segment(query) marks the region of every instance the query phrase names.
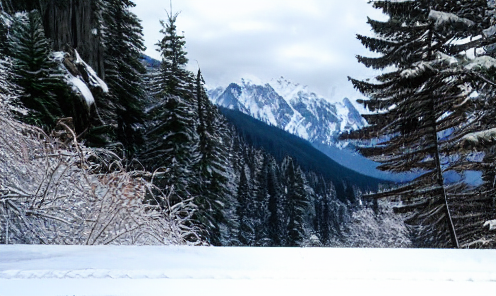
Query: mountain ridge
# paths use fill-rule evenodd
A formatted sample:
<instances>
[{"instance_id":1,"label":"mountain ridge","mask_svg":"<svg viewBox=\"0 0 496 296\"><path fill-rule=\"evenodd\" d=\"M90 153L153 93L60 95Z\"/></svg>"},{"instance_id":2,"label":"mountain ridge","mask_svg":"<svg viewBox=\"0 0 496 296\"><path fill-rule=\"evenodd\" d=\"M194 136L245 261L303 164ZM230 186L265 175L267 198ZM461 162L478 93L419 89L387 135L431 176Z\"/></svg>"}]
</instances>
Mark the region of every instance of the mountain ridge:
<instances>
[{"instance_id":1,"label":"mountain ridge","mask_svg":"<svg viewBox=\"0 0 496 296\"><path fill-rule=\"evenodd\" d=\"M215 104L230 109L240 111L264 122L282 129L309 141L335 146L346 145L337 140L338 135L345 131L355 130L363 127L366 123L349 99L345 97L342 102L332 103L321 96L311 91L305 86L290 81L281 76L279 79L274 79L265 83L242 78L238 83L231 83L225 88L221 87L213 88L207 91L209 98Z\"/></svg>"}]
</instances>

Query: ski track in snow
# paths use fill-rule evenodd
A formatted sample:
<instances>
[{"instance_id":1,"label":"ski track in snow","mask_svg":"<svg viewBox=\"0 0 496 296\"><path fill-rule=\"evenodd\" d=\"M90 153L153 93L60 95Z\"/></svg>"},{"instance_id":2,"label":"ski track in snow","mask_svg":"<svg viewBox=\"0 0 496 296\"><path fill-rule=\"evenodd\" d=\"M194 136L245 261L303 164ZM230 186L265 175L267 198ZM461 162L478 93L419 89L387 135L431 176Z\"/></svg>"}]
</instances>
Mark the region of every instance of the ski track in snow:
<instances>
[{"instance_id":1,"label":"ski track in snow","mask_svg":"<svg viewBox=\"0 0 496 296\"><path fill-rule=\"evenodd\" d=\"M496 295L496 250L385 249L289 248L279 248L152 246L50 246L28 245L2 245L0 249L0 295L164 295L373 295L431 295L437 291L437 295Z\"/></svg>"}]
</instances>

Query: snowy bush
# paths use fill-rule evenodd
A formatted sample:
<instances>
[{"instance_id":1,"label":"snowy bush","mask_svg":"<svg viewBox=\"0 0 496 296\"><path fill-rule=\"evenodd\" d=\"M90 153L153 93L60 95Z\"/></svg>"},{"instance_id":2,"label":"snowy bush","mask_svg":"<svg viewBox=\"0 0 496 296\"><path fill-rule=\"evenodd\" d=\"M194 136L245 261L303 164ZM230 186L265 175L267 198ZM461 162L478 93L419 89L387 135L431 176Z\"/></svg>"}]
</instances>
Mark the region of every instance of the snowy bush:
<instances>
[{"instance_id":1,"label":"snowy bush","mask_svg":"<svg viewBox=\"0 0 496 296\"><path fill-rule=\"evenodd\" d=\"M404 216L393 212L393 203L388 201L384 201L378 200L378 208L375 212L371 207L362 207L356 210L352 214L351 221L344 226L345 231L344 245L347 247L364 247L387 248L400 248L411 247L411 243L408 229L404 223Z\"/></svg>"},{"instance_id":2,"label":"snowy bush","mask_svg":"<svg viewBox=\"0 0 496 296\"><path fill-rule=\"evenodd\" d=\"M0 116L0 206L0 243L9 244L17 243L32 244L189 244L200 243L194 231L187 226L188 220L194 209L187 200L170 207L163 207L163 201L168 201L168 195L154 188L146 179L147 172L127 172L118 166L118 162L112 163L106 174L95 174L95 168L102 165L97 162L100 157L95 151L77 143L74 133L69 127L69 121L60 121L52 135L48 135L40 129Z\"/></svg>"}]
</instances>

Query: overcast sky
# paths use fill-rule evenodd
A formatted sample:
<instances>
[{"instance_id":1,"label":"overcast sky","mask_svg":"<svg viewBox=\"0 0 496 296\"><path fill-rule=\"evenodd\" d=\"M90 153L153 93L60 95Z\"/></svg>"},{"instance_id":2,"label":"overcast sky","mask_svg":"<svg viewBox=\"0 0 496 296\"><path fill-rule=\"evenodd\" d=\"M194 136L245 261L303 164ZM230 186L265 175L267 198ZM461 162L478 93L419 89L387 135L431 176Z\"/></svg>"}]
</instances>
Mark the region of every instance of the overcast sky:
<instances>
[{"instance_id":1,"label":"overcast sky","mask_svg":"<svg viewBox=\"0 0 496 296\"><path fill-rule=\"evenodd\" d=\"M354 36L358 33L370 35L370 27L366 24L367 16L376 19L384 18L378 10L372 8L367 0L176 0L172 2L174 12L180 12L177 22L178 32L184 32L190 70L197 71L197 60L208 86L226 86L231 82L239 81L243 77L257 77L264 81L283 76L289 80L305 85L311 90L328 98L332 101L340 101L344 96L354 99L362 97L347 80L347 76L363 79L378 74L357 63L355 58L356 54L371 55ZM155 44L162 36L159 32L161 28L159 19L166 19L166 10L170 11L169 0L134 0L136 7L134 11L142 21L147 49L146 54L159 59Z\"/></svg>"}]
</instances>

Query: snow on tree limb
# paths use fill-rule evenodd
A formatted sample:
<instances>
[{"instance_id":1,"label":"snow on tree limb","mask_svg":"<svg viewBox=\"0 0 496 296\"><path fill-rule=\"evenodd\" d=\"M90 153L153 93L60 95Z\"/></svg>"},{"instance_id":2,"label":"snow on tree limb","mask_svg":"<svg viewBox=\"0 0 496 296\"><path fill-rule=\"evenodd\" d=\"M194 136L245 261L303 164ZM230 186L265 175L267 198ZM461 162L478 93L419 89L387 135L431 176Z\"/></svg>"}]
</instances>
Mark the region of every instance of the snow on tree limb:
<instances>
[{"instance_id":1,"label":"snow on tree limb","mask_svg":"<svg viewBox=\"0 0 496 296\"><path fill-rule=\"evenodd\" d=\"M496 59L491 57L487 55L483 55L485 56L480 56L475 58L468 63L465 67L467 70L479 69L483 68L488 69L492 67L496 67Z\"/></svg>"},{"instance_id":2,"label":"snow on tree limb","mask_svg":"<svg viewBox=\"0 0 496 296\"><path fill-rule=\"evenodd\" d=\"M466 25L467 26L472 26L476 23L468 19L464 18L462 18L452 13L443 12L434 10L431 10L428 15L428 19L431 20L435 21L434 25L437 27L443 26L450 23L461 23Z\"/></svg>"},{"instance_id":3,"label":"snow on tree limb","mask_svg":"<svg viewBox=\"0 0 496 296\"><path fill-rule=\"evenodd\" d=\"M477 132L470 133L464 136L463 137L460 143L461 148L462 147L477 147L485 144L492 143L496 140L496 128L492 128L492 129L485 130Z\"/></svg>"},{"instance_id":4,"label":"snow on tree limb","mask_svg":"<svg viewBox=\"0 0 496 296\"><path fill-rule=\"evenodd\" d=\"M496 230L496 220L488 220L490 221L486 221L483 225L483 227L489 226L489 230L492 231L492 230Z\"/></svg>"},{"instance_id":5,"label":"snow on tree limb","mask_svg":"<svg viewBox=\"0 0 496 296\"><path fill-rule=\"evenodd\" d=\"M90 108L90 106L94 104L95 101L93 96L87 85L79 78L73 76L68 79L68 82L73 86L73 90L81 94L85 100L87 107Z\"/></svg>"}]
</instances>

